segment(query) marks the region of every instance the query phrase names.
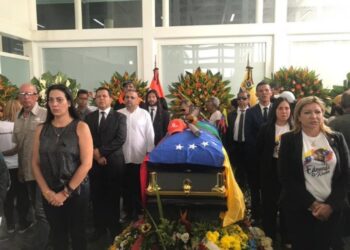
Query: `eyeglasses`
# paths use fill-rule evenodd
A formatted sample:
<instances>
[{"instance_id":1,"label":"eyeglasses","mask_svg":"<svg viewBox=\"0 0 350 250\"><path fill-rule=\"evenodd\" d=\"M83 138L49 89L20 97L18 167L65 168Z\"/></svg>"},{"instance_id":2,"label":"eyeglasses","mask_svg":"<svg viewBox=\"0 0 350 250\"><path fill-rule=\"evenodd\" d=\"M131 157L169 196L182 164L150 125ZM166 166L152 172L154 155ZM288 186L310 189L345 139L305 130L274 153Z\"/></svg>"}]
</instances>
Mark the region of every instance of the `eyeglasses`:
<instances>
[{"instance_id":1,"label":"eyeglasses","mask_svg":"<svg viewBox=\"0 0 350 250\"><path fill-rule=\"evenodd\" d=\"M21 92L20 91L19 96L22 97L28 96L29 97L37 95L37 93L33 92Z\"/></svg>"},{"instance_id":2,"label":"eyeglasses","mask_svg":"<svg viewBox=\"0 0 350 250\"><path fill-rule=\"evenodd\" d=\"M135 99L135 97L133 96L125 96L125 99Z\"/></svg>"},{"instance_id":3,"label":"eyeglasses","mask_svg":"<svg viewBox=\"0 0 350 250\"><path fill-rule=\"evenodd\" d=\"M249 98L245 97L238 97L237 100L247 100Z\"/></svg>"}]
</instances>

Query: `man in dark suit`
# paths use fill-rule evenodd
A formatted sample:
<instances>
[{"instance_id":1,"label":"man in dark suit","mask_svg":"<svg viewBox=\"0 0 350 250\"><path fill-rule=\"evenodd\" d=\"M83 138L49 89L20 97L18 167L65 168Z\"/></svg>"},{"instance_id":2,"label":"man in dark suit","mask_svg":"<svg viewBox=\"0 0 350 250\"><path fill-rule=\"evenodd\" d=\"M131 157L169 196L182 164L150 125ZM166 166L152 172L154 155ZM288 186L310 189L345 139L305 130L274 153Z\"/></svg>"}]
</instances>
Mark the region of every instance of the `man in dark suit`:
<instances>
[{"instance_id":1,"label":"man in dark suit","mask_svg":"<svg viewBox=\"0 0 350 250\"><path fill-rule=\"evenodd\" d=\"M94 159L93 166L89 173L91 189L91 197L93 208L93 216L95 229L94 233L89 237L91 241L99 239L108 229L112 238L120 231L119 216L120 218L120 195L123 177L124 157L122 147L126 139L127 132L125 115L111 109L112 98L110 90L101 86L96 91L96 104L98 109L86 116L86 120L92 134L94 146L94 151L93 155Z\"/></svg>"},{"instance_id":2,"label":"man in dark suit","mask_svg":"<svg viewBox=\"0 0 350 250\"><path fill-rule=\"evenodd\" d=\"M230 159L232 165L234 170L235 177L241 189L246 189L245 156L245 139L244 132L245 114L249 107L249 93L245 91L240 90L237 97L238 106L237 109L229 113L227 118L228 120L228 125L226 137L226 146Z\"/></svg>"},{"instance_id":3,"label":"man in dark suit","mask_svg":"<svg viewBox=\"0 0 350 250\"><path fill-rule=\"evenodd\" d=\"M342 96L340 104L343 111L343 115L338 116L329 123L329 126L334 130L342 133L343 134L348 147L350 150L350 89L349 89L342 94ZM342 227L343 232L342 232L338 234L342 236L344 235L349 236L350 234L350 229L348 225L349 225L350 221L350 210L347 206L343 212ZM348 200L350 200L350 193L348 190ZM334 241L337 243L337 240ZM339 240L338 243L339 245Z\"/></svg>"},{"instance_id":4,"label":"man in dark suit","mask_svg":"<svg viewBox=\"0 0 350 250\"><path fill-rule=\"evenodd\" d=\"M152 119L155 136L154 140L154 144L157 145L160 140L166 135L169 122L169 112L163 108L163 106L158 95L156 91L151 89L147 92L146 99L146 104L144 107L150 114Z\"/></svg>"},{"instance_id":5,"label":"man in dark suit","mask_svg":"<svg viewBox=\"0 0 350 250\"><path fill-rule=\"evenodd\" d=\"M329 123L329 126L336 131L337 131L341 132L344 136L348 146L349 149L350 147L350 90L346 90L342 95L341 102L341 107L343 111L343 115L338 116Z\"/></svg>"},{"instance_id":6,"label":"man in dark suit","mask_svg":"<svg viewBox=\"0 0 350 250\"><path fill-rule=\"evenodd\" d=\"M247 110L246 114L244 130L245 132L245 154L247 166L247 177L251 195L251 203L252 219L258 222L260 219L260 207L261 203L260 190L258 161L257 157L256 146L257 135L262 124L266 122L269 110L271 105L270 101L272 94L271 88L267 82L261 81L256 88L256 94L258 98L259 103Z\"/></svg>"}]
</instances>

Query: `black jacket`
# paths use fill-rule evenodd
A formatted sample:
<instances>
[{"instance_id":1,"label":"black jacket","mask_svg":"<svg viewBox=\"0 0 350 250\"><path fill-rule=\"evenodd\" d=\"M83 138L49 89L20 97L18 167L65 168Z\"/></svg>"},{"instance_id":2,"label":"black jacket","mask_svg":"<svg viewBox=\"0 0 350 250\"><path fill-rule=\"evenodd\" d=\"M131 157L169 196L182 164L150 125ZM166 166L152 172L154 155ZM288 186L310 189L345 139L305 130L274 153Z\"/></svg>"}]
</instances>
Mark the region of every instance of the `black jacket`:
<instances>
[{"instance_id":1,"label":"black jacket","mask_svg":"<svg viewBox=\"0 0 350 250\"><path fill-rule=\"evenodd\" d=\"M86 116L85 120L89 127L92 135L94 149L98 148L102 156L106 157L109 170L111 175L117 173L113 169L120 167L124 164L124 157L122 147L126 139L127 131L126 120L126 116L112 109L111 109L102 128L99 128L99 110L94 111ZM94 165L98 164L94 160Z\"/></svg>"},{"instance_id":2,"label":"black jacket","mask_svg":"<svg viewBox=\"0 0 350 250\"><path fill-rule=\"evenodd\" d=\"M303 170L302 155L303 141L301 132L296 133L292 132L287 133L282 135L278 163L279 175L283 190L282 189L281 205L287 209L296 211L307 210L315 200L311 193L308 192L306 188L304 174ZM346 199L347 187L349 179L349 169L350 165L349 158L349 152L343 135L337 132L331 134L327 134L327 139L335 154L337 161L332 181L331 193L324 203L330 204L334 211L341 210L346 203Z\"/></svg>"}]
</instances>

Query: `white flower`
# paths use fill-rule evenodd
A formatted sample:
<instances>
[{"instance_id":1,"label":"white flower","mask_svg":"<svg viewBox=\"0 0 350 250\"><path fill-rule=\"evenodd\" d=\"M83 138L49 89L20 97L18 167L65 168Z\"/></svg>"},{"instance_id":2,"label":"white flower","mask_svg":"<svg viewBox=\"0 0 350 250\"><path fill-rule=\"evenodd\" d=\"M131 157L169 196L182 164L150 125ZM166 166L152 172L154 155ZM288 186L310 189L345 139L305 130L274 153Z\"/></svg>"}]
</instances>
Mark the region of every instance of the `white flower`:
<instances>
[{"instance_id":1,"label":"white flower","mask_svg":"<svg viewBox=\"0 0 350 250\"><path fill-rule=\"evenodd\" d=\"M207 240L204 244L206 248L208 248L210 250L220 250L220 249L214 242Z\"/></svg>"},{"instance_id":2,"label":"white flower","mask_svg":"<svg viewBox=\"0 0 350 250\"><path fill-rule=\"evenodd\" d=\"M125 240L120 243L120 247L123 248L129 243L127 242L129 241Z\"/></svg>"},{"instance_id":3,"label":"white flower","mask_svg":"<svg viewBox=\"0 0 350 250\"><path fill-rule=\"evenodd\" d=\"M68 79L65 84L67 88L68 87L69 87L71 83Z\"/></svg>"},{"instance_id":4,"label":"white flower","mask_svg":"<svg viewBox=\"0 0 350 250\"><path fill-rule=\"evenodd\" d=\"M182 241L186 244L188 242L189 238L189 233L185 232L187 233L183 233L180 238L181 238Z\"/></svg>"},{"instance_id":5,"label":"white flower","mask_svg":"<svg viewBox=\"0 0 350 250\"><path fill-rule=\"evenodd\" d=\"M176 234L176 238L180 239L181 237L181 235L178 231Z\"/></svg>"},{"instance_id":6,"label":"white flower","mask_svg":"<svg viewBox=\"0 0 350 250\"><path fill-rule=\"evenodd\" d=\"M40 98L43 100L47 99L46 98L46 90L44 89L40 91L39 94Z\"/></svg>"},{"instance_id":7,"label":"white flower","mask_svg":"<svg viewBox=\"0 0 350 250\"><path fill-rule=\"evenodd\" d=\"M261 245L266 249L267 247L271 247L272 243L272 239L268 237L262 237L261 240Z\"/></svg>"},{"instance_id":8,"label":"white flower","mask_svg":"<svg viewBox=\"0 0 350 250\"><path fill-rule=\"evenodd\" d=\"M58 84L58 83L62 82L62 77L59 75L58 74L55 80L55 83Z\"/></svg>"},{"instance_id":9,"label":"white flower","mask_svg":"<svg viewBox=\"0 0 350 250\"><path fill-rule=\"evenodd\" d=\"M40 79L40 83L44 89L45 87L46 89L46 80L42 79Z\"/></svg>"}]
</instances>

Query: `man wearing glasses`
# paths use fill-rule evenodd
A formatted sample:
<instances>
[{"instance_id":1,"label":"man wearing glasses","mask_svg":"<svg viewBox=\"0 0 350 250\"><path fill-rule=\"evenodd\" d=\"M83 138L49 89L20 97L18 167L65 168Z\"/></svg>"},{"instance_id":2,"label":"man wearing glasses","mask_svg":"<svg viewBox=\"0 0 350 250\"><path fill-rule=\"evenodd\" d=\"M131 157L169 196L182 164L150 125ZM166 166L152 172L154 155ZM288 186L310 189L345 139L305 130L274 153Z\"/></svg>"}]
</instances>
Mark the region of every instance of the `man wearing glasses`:
<instances>
[{"instance_id":1,"label":"man wearing glasses","mask_svg":"<svg viewBox=\"0 0 350 250\"><path fill-rule=\"evenodd\" d=\"M245 116L246 112L249 107L249 96L248 92L240 90L237 99L238 105L237 109L229 113L228 116L227 143L227 148L232 166L235 170L235 177L242 190L246 188L245 158L245 152L244 148L245 142L244 130Z\"/></svg>"},{"instance_id":2,"label":"man wearing glasses","mask_svg":"<svg viewBox=\"0 0 350 250\"><path fill-rule=\"evenodd\" d=\"M19 100L22 106L22 108L18 114L14 126L13 142L17 145L19 166L18 171L18 178L20 182L25 182L28 190L30 200L34 209L36 222L36 226L46 228L43 230L35 230L41 235L32 239L34 244L39 247L45 246L47 241L47 236L43 232L48 233L48 225L42 205L41 192L33 176L31 163L32 161L32 152L35 130L38 124L43 123L46 119L47 110L39 106L37 102L38 98L37 90L35 86L29 83L25 83L20 86L19 93ZM18 229L19 234L23 233L33 225L33 223L29 223L25 225L21 225Z\"/></svg>"},{"instance_id":3,"label":"man wearing glasses","mask_svg":"<svg viewBox=\"0 0 350 250\"><path fill-rule=\"evenodd\" d=\"M126 107L118 111L127 117L126 121L127 125L127 134L126 141L123 146L123 150L126 164L125 171L125 179L124 177L126 192L123 197L124 199L126 211L128 211L128 219L137 220L137 218L141 213L140 177L139 170L144 158L154 147L154 133L153 124L149 112L143 109L138 106L138 93L134 90L130 90L125 93L124 102Z\"/></svg>"}]
</instances>

